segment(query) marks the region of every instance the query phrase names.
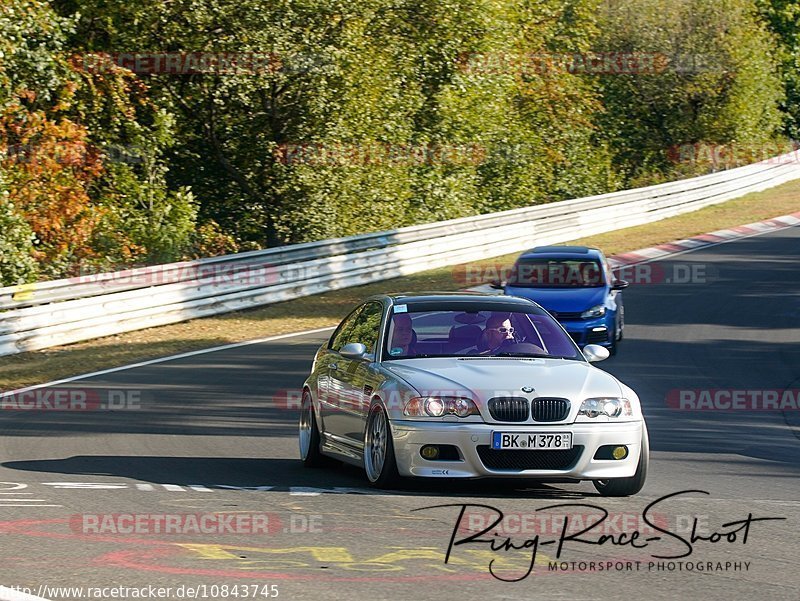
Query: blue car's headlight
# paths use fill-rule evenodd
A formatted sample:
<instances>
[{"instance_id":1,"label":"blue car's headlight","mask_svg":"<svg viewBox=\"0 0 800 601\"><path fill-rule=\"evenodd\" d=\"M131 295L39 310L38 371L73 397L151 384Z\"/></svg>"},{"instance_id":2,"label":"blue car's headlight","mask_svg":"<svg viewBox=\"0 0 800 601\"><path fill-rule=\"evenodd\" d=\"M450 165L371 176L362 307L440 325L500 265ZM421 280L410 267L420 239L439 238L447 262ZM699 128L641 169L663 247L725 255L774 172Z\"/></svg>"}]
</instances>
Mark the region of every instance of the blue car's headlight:
<instances>
[{"instance_id":1,"label":"blue car's headlight","mask_svg":"<svg viewBox=\"0 0 800 601\"><path fill-rule=\"evenodd\" d=\"M606 307L603 305L597 305L585 311L580 316L585 319L590 318L601 317L605 315L606 311Z\"/></svg>"}]
</instances>

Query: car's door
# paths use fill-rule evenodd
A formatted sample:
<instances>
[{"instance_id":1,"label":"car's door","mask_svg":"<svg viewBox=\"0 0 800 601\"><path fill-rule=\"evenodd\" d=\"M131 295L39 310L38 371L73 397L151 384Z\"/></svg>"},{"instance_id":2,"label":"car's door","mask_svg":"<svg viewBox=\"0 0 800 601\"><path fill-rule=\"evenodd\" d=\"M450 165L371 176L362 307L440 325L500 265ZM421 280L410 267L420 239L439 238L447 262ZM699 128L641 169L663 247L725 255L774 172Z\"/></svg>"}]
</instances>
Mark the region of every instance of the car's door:
<instances>
[{"instance_id":1,"label":"car's door","mask_svg":"<svg viewBox=\"0 0 800 601\"><path fill-rule=\"evenodd\" d=\"M337 391L336 397L338 404L335 420L335 429L332 433L345 438L347 442L358 446L362 446L365 420L372 394L376 387L376 372L374 364L384 309L382 303L374 300L365 304L344 336L339 350L348 343L360 343L366 346L366 359L348 359L336 353L337 357L330 371L330 386Z\"/></svg>"},{"instance_id":2,"label":"car's door","mask_svg":"<svg viewBox=\"0 0 800 601\"><path fill-rule=\"evenodd\" d=\"M340 379L337 374L342 358L338 352L346 343L358 316L365 306L361 305L351 312L340 324L330 339L327 350L319 357L318 374L318 392L320 411L324 432L332 434L340 433L344 430L340 419L340 398L343 392Z\"/></svg>"}]
</instances>

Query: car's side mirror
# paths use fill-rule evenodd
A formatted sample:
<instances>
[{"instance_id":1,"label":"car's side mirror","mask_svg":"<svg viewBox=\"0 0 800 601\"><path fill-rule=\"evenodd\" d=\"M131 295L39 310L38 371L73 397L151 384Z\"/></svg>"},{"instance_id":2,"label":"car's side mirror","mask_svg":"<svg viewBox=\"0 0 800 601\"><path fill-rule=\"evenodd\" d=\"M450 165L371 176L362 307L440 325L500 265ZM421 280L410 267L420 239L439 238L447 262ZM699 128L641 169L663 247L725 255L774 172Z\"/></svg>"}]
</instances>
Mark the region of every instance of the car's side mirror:
<instances>
[{"instance_id":1,"label":"car's side mirror","mask_svg":"<svg viewBox=\"0 0 800 601\"><path fill-rule=\"evenodd\" d=\"M628 281L622 280L614 280L610 289L620 291L628 287L629 287L630 283Z\"/></svg>"},{"instance_id":2,"label":"car's side mirror","mask_svg":"<svg viewBox=\"0 0 800 601\"><path fill-rule=\"evenodd\" d=\"M363 359L367 353L367 349L365 345L361 343L356 343L348 343L341 348L339 352L340 355L348 359L356 360Z\"/></svg>"},{"instance_id":3,"label":"car's side mirror","mask_svg":"<svg viewBox=\"0 0 800 601\"><path fill-rule=\"evenodd\" d=\"M590 344L583 348L584 355L589 362L598 362L606 359L611 355L608 349L600 345Z\"/></svg>"},{"instance_id":4,"label":"car's side mirror","mask_svg":"<svg viewBox=\"0 0 800 601\"><path fill-rule=\"evenodd\" d=\"M491 280L489 283L490 288L497 290L503 290L505 287L505 282L503 282L499 280Z\"/></svg>"}]
</instances>

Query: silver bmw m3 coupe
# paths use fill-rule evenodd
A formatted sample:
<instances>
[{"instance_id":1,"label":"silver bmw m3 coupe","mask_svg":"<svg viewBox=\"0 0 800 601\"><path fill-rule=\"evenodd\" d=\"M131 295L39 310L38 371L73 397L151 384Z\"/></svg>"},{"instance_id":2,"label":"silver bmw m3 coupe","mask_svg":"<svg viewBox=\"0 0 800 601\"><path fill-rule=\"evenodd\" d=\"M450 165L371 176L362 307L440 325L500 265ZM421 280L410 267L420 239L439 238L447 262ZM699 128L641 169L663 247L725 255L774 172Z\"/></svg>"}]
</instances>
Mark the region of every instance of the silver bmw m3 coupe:
<instances>
[{"instance_id":1,"label":"silver bmw m3 coupe","mask_svg":"<svg viewBox=\"0 0 800 601\"><path fill-rule=\"evenodd\" d=\"M639 400L634 390L590 363L609 357L606 348L589 344L581 351L557 321L536 303L521 298L474 293L381 295L369 298L349 314L315 355L310 375L304 383L299 428L300 455L306 467L320 466L326 456L363 467L372 486L391 487L399 477L452 478L521 478L540 481L576 482L590 479L602 495L623 496L637 493L644 486L649 458L648 435Z\"/></svg>"}]
</instances>

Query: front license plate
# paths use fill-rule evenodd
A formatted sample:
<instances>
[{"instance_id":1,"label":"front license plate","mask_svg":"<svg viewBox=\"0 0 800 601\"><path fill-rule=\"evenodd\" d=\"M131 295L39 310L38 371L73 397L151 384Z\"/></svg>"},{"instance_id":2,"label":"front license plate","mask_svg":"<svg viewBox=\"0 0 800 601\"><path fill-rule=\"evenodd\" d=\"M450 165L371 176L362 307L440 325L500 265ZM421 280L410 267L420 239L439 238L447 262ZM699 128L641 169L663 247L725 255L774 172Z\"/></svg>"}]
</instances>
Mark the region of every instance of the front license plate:
<instances>
[{"instance_id":1,"label":"front license plate","mask_svg":"<svg viewBox=\"0 0 800 601\"><path fill-rule=\"evenodd\" d=\"M547 433L513 432L492 432L492 448L499 450L567 450L572 448L572 434L567 432Z\"/></svg>"}]
</instances>

